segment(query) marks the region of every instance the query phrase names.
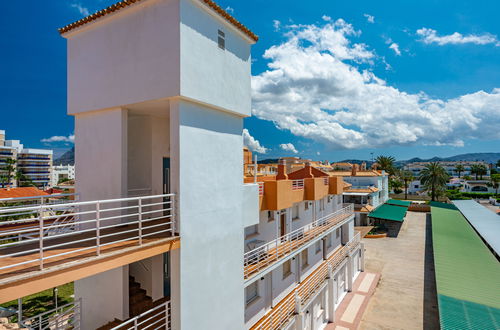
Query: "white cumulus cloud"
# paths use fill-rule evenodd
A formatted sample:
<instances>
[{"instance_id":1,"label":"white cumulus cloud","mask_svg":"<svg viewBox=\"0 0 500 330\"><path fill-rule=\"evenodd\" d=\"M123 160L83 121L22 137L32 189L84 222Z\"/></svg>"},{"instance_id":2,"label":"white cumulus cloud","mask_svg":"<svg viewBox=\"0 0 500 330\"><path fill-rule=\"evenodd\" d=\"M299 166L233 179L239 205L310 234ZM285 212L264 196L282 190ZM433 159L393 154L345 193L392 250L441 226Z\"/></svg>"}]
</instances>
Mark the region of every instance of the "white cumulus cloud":
<instances>
[{"instance_id":1,"label":"white cumulus cloud","mask_svg":"<svg viewBox=\"0 0 500 330\"><path fill-rule=\"evenodd\" d=\"M273 20L273 26L275 31L278 31L280 29L281 23L279 20Z\"/></svg>"},{"instance_id":2,"label":"white cumulus cloud","mask_svg":"<svg viewBox=\"0 0 500 330\"><path fill-rule=\"evenodd\" d=\"M284 41L267 49L263 56L268 62L268 69L252 78L253 113L256 117L273 122L278 129L290 131L294 135L321 142L332 148L368 148L398 145L449 145L462 146L465 139L500 139L500 87L489 91L478 91L451 99L431 98L423 92L414 94L401 91L375 75L370 69L370 62L377 59L375 53L362 43L356 43L351 40L360 34L351 25L340 19L320 25L292 25L284 28Z\"/></svg>"},{"instance_id":3,"label":"white cumulus cloud","mask_svg":"<svg viewBox=\"0 0 500 330\"><path fill-rule=\"evenodd\" d=\"M225 9L225 11L229 13L234 14L234 8L233 8L229 6L228 5Z\"/></svg>"},{"instance_id":4,"label":"white cumulus cloud","mask_svg":"<svg viewBox=\"0 0 500 330\"><path fill-rule=\"evenodd\" d=\"M90 15L89 14L89 9L83 6L79 3L72 3L70 6L73 8L77 9L81 15L86 16Z\"/></svg>"},{"instance_id":5,"label":"white cumulus cloud","mask_svg":"<svg viewBox=\"0 0 500 330\"><path fill-rule=\"evenodd\" d=\"M75 138L74 134L72 134L68 136L54 136L47 138L42 139L41 142L46 143L62 142L73 143Z\"/></svg>"},{"instance_id":6,"label":"white cumulus cloud","mask_svg":"<svg viewBox=\"0 0 500 330\"><path fill-rule=\"evenodd\" d=\"M420 41L421 41L427 44L430 44L434 43L438 45L457 44L465 44L469 43L478 45L495 44L496 46L500 46L500 43L495 35L489 34L484 34L478 35L474 34L464 35L455 31L453 34L447 35L443 35L439 36L436 30L424 27L416 31L417 35L421 37Z\"/></svg>"},{"instance_id":7,"label":"white cumulus cloud","mask_svg":"<svg viewBox=\"0 0 500 330\"><path fill-rule=\"evenodd\" d=\"M370 23L374 23L375 21L375 17L371 15L365 13L364 16L367 20Z\"/></svg>"},{"instance_id":8,"label":"white cumulus cloud","mask_svg":"<svg viewBox=\"0 0 500 330\"><path fill-rule=\"evenodd\" d=\"M398 44L393 42L389 46L389 48L393 50L397 56L400 56L401 54L401 50L400 52L399 46Z\"/></svg>"},{"instance_id":9,"label":"white cumulus cloud","mask_svg":"<svg viewBox=\"0 0 500 330\"><path fill-rule=\"evenodd\" d=\"M268 149L261 145L260 142L250 135L248 129L243 129L243 135L244 145L246 146L253 152L264 154L266 153Z\"/></svg>"},{"instance_id":10,"label":"white cumulus cloud","mask_svg":"<svg viewBox=\"0 0 500 330\"><path fill-rule=\"evenodd\" d=\"M298 152L295 147L292 143L288 143L284 144L280 144L280 148L285 151L291 152L295 154L299 153Z\"/></svg>"}]
</instances>

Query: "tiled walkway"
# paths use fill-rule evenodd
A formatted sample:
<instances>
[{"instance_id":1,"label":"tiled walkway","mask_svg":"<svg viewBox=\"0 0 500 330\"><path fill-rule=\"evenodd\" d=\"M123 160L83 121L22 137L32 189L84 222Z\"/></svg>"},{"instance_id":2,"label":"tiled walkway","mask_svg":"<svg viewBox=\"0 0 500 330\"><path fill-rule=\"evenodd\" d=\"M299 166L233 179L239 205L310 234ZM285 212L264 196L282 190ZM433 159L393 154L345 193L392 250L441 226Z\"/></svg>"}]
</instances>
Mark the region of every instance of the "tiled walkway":
<instances>
[{"instance_id":1,"label":"tiled walkway","mask_svg":"<svg viewBox=\"0 0 500 330\"><path fill-rule=\"evenodd\" d=\"M362 316L375 289L380 278L380 274L376 273L362 272L353 284L353 291L348 293L337 308L335 312L335 322L327 325L325 330L353 330L357 329L361 320Z\"/></svg>"}]
</instances>

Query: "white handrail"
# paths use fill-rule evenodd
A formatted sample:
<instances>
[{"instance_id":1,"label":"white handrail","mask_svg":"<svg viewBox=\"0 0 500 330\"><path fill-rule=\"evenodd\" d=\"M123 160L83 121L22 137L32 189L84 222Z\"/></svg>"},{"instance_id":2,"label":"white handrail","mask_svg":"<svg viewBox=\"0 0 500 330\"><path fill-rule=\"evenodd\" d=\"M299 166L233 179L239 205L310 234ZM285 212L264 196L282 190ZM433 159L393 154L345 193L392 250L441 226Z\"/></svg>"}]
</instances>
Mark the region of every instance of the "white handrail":
<instances>
[{"instance_id":1,"label":"white handrail","mask_svg":"<svg viewBox=\"0 0 500 330\"><path fill-rule=\"evenodd\" d=\"M94 251L98 256L102 253L104 248L110 245L130 241L136 241L138 245L143 245L145 240L157 235L159 237L175 235L174 225L175 219L174 212L175 194L163 194L160 195L133 197L106 200L77 202L0 209L0 260L1 264L0 271L25 264L38 264L40 269L44 269L44 262L50 259L56 258L83 251Z\"/></svg>"},{"instance_id":2,"label":"white handrail","mask_svg":"<svg viewBox=\"0 0 500 330\"><path fill-rule=\"evenodd\" d=\"M352 204L348 205L311 223L306 225L258 247L244 254L244 278L247 279L252 275L266 268L275 262L283 258L299 248L304 244L317 237L322 235L325 231L336 225L340 225L354 214L354 208Z\"/></svg>"},{"instance_id":3,"label":"white handrail","mask_svg":"<svg viewBox=\"0 0 500 330\"><path fill-rule=\"evenodd\" d=\"M279 302L253 326L249 329L254 330L273 330L282 329L290 320L297 313L305 306L309 303L314 294L318 291L329 277L347 257L359 245L360 239L360 235L358 232L348 243L340 248L319 266L317 267L315 271L302 282L289 294Z\"/></svg>"},{"instance_id":4,"label":"white handrail","mask_svg":"<svg viewBox=\"0 0 500 330\"><path fill-rule=\"evenodd\" d=\"M115 327L111 328L111 330L126 329L135 329L133 330L150 328L153 329L170 329L171 325L170 310L170 300L150 309L145 312L126 321Z\"/></svg>"},{"instance_id":5,"label":"white handrail","mask_svg":"<svg viewBox=\"0 0 500 330\"><path fill-rule=\"evenodd\" d=\"M31 317L22 320L21 325L30 329L80 329L81 311L81 299L74 300L75 301Z\"/></svg>"}]
</instances>

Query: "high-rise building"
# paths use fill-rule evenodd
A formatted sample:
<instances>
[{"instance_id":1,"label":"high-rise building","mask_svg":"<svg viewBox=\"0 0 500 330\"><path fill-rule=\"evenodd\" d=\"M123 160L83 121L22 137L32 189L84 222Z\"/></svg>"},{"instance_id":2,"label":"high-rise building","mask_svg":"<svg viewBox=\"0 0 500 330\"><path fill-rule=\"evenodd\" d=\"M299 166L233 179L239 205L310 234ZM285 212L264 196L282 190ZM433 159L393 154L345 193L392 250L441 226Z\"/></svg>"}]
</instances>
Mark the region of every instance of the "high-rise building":
<instances>
[{"instance_id":1,"label":"high-rise building","mask_svg":"<svg viewBox=\"0 0 500 330\"><path fill-rule=\"evenodd\" d=\"M0 181L0 187L35 186L38 188L45 188L50 186L50 181L52 169L52 150L25 148L23 144L18 140L5 140L5 131L0 130L0 174L2 178ZM11 165L10 176L10 182L7 182L8 173L7 166ZM12 158L13 162L7 160Z\"/></svg>"}]
</instances>

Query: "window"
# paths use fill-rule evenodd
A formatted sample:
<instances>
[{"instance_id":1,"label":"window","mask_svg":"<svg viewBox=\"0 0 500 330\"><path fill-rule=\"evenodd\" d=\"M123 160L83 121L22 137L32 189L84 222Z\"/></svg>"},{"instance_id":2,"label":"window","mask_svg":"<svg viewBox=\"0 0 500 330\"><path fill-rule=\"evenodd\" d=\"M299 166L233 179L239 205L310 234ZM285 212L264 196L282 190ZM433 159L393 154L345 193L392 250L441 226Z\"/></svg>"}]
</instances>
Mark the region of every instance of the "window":
<instances>
[{"instance_id":1,"label":"window","mask_svg":"<svg viewBox=\"0 0 500 330\"><path fill-rule=\"evenodd\" d=\"M299 218L299 206L300 205L296 204L293 206L292 213L292 219L294 220Z\"/></svg>"},{"instance_id":2,"label":"window","mask_svg":"<svg viewBox=\"0 0 500 330\"><path fill-rule=\"evenodd\" d=\"M245 300L247 305L259 298L258 293L258 287L259 281L257 280L245 288Z\"/></svg>"},{"instance_id":3,"label":"window","mask_svg":"<svg viewBox=\"0 0 500 330\"><path fill-rule=\"evenodd\" d=\"M291 270L291 260L287 260L289 261L284 262L283 267L283 279L286 279L292 273Z\"/></svg>"},{"instance_id":4,"label":"window","mask_svg":"<svg viewBox=\"0 0 500 330\"><path fill-rule=\"evenodd\" d=\"M307 200L304 205L306 211L307 210L309 209L309 203Z\"/></svg>"},{"instance_id":5,"label":"window","mask_svg":"<svg viewBox=\"0 0 500 330\"><path fill-rule=\"evenodd\" d=\"M218 45L220 49L224 50L225 48L225 33L223 31L219 30L218 31Z\"/></svg>"},{"instance_id":6,"label":"window","mask_svg":"<svg viewBox=\"0 0 500 330\"><path fill-rule=\"evenodd\" d=\"M315 243L315 253L318 254L321 250L321 240Z\"/></svg>"},{"instance_id":7,"label":"window","mask_svg":"<svg viewBox=\"0 0 500 330\"><path fill-rule=\"evenodd\" d=\"M274 221L274 212L272 211L268 211L268 222Z\"/></svg>"},{"instance_id":8,"label":"window","mask_svg":"<svg viewBox=\"0 0 500 330\"><path fill-rule=\"evenodd\" d=\"M258 234L258 224L251 226L245 228L245 239L247 239L252 236Z\"/></svg>"},{"instance_id":9,"label":"window","mask_svg":"<svg viewBox=\"0 0 500 330\"><path fill-rule=\"evenodd\" d=\"M304 269L308 266L308 250L306 249L301 252L301 268Z\"/></svg>"}]
</instances>

